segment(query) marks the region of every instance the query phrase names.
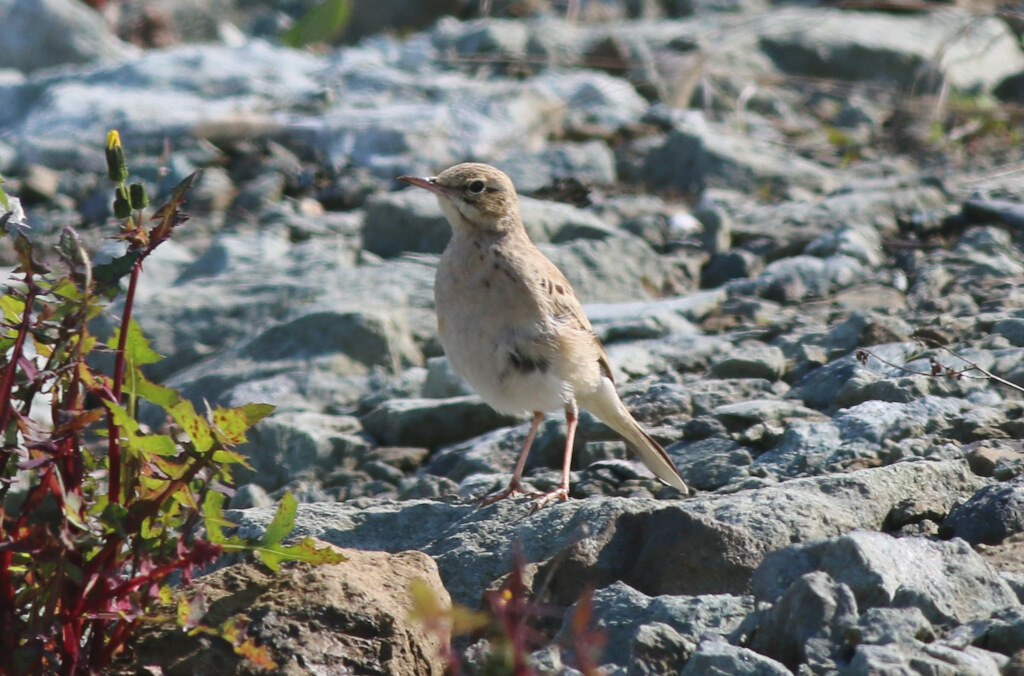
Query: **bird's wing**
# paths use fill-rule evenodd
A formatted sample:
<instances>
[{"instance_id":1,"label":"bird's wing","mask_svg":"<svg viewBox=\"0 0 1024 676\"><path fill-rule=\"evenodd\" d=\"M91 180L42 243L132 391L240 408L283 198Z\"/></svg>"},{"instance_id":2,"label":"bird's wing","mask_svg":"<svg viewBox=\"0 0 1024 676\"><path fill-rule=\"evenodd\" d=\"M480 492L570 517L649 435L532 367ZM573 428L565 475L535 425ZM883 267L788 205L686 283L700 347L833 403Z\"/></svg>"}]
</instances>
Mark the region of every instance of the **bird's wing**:
<instances>
[{"instance_id":1,"label":"bird's wing","mask_svg":"<svg viewBox=\"0 0 1024 676\"><path fill-rule=\"evenodd\" d=\"M608 357L583 309L582 305L564 274L546 257L541 256L534 260L535 269L528 275L532 292L537 300L541 316L549 317L548 325L541 328L540 337L546 348L554 352L552 358L557 359L561 356L573 355L575 375L569 379L575 382L581 379L593 381L603 376L614 382L614 378Z\"/></svg>"}]
</instances>

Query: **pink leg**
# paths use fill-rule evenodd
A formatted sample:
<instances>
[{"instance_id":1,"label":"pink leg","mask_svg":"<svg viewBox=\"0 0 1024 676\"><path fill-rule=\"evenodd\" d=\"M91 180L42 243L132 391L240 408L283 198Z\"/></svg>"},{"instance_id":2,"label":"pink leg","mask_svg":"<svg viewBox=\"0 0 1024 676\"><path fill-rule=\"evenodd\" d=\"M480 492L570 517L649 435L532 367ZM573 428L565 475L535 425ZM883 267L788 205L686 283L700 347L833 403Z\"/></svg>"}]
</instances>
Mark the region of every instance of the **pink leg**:
<instances>
[{"instance_id":1,"label":"pink leg","mask_svg":"<svg viewBox=\"0 0 1024 676\"><path fill-rule=\"evenodd\" d=\"M479 504L479 506L485 506L506 498L522 493L521 480L528 454L539 427L544 417L543 412L535 412L532 424L522 450L516 464L511 482L506 489L485 497Z\"/></svg>"},{"instance_id":2,"label":"pink leg","mask_svg":"<svg viewBox=\"0 0 1024 676\"><path fill-rule=\"evenodd\" d=\"M574 401L565 408L567 425L566 442L563 459L562 478L559 488L547 493L535 494L539 498L533 509L539 509L556 500L568 500L570 479L570 469L573 451L574 439L578 421L578 410Z\"/></svg>"}]
</instances>

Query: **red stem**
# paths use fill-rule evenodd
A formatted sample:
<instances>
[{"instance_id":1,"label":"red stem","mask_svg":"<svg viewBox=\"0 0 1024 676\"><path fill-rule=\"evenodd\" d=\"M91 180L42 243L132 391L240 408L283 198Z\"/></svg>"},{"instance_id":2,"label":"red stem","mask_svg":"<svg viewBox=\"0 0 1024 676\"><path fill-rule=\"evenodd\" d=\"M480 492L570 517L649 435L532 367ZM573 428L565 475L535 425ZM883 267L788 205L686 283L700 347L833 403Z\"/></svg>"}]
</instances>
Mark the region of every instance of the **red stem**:
<instances>
[{"instance_id":1,"label":"red stem","mask_svg":"<svg viewBox=\"0 0 1024 676\"><path fill-rule=\"evenodd\" d=\"M31 270L26 270L26 282L28 286L24 310L10 361L4 371L2 383L0 383L0 437L4 436L13 411L14 402L11 396L13 389L16 369L23 353L25 340L28 334L36 292ZM16 627L15 591L12 585L10 570L13 563L13 551L7 550L0 554L0 627ZM16 631L2 631L2 642L6 659L10 659L14 654ZM0 473L4 473L11 454L5 452L0 463ZM6 531L4 524L0 524L0 534Z\"/></svg>"},{"instance_id":2,"label":"red stem","mask_svg":"<svg viewBox=\"0 0 1024 676\"><path fill-rule=\"evenodd\" d=\"M125 366L125 354L128 331L138 279L141 268L142 257L132 267L122 318L118 344L115 359L112 394L112 402L119 405L121 401ZM121 468L122 460L119 429L114 420L114 415L112 411L108 413L109 453L109 492L108 499L111 504L119 504L121 500Z\"/></svg>"}]
</instances>

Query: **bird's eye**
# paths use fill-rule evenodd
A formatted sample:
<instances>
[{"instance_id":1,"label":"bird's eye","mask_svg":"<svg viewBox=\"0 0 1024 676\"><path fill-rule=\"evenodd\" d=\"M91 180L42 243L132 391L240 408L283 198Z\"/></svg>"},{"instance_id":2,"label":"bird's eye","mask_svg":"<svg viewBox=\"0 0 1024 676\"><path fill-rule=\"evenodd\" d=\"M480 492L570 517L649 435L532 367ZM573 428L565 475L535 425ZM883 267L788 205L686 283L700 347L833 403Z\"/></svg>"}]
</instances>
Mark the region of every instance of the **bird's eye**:
<instances>
[{"instance_id":1,"label":"bird's eye","mask_svg":"<svg viewBox=\"0 0 1024 676\"><path fill-rule=\"evenodd\" d=\"M486 188L486 184L481 180L474 180L468 184L468 191L472 194L479 194L483 192Z\"/></svg>"}]
</instances>

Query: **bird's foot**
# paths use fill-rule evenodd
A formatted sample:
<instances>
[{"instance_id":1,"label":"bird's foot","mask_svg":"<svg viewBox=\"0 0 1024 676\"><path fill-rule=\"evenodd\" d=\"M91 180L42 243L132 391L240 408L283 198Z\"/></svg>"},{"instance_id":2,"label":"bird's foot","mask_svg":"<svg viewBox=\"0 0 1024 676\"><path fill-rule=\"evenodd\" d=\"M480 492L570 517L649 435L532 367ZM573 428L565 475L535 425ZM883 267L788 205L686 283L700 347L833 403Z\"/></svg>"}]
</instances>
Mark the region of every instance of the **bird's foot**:
<instances>
[{"instance_id":1,"label":"bird's foot","mask_svg":"<svg viewBox=\"0 0 1024 676\"><path fill-rule=\"evenodd\" d=\"M479 501L477 507L484 507L504 499L525 494L521 484L517 481L513 480L506 489L496 492L486 496Z\"/></svg>"},{"instance_id":2,"label":"bird's foot","mask_svg":"<svg viewBox=\"0 0 1024 676\"><path fill-rule=\"evenodd\" d=\"M531 510L535 512L543 508L556 501L568 501L568 487L563 486L555 490L548 492L541 492L529 493L528 496L536 500Z\"/></svg>"}]
</instances>

